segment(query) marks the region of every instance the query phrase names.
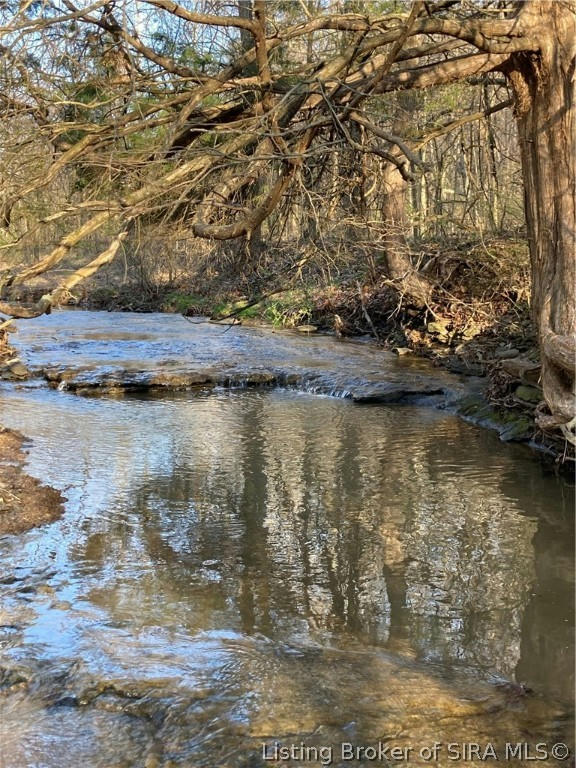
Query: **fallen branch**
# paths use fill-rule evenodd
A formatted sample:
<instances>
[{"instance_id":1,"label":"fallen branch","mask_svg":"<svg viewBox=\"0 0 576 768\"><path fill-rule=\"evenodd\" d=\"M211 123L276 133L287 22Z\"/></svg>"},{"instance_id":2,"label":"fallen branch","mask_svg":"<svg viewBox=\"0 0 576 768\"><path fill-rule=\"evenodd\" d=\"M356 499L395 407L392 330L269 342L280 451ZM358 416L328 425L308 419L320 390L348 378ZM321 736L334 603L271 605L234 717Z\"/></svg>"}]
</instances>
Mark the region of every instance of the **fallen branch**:
<instances>
[{"instance_id":1,"label":"fallen branch","mask_svg":"<svg viewBox=\"0 0 576 768\"><path fill-rule=\"evenodd\" d=\"M105 265L111 262L115 256L121 244L128 234L126 229L112 241L108 248L93 260L77 270L50 293L43 295L37 303L31 307L23 307L13 303L5 302L0 302L0 313L19 319L31 319L51 312L52 307L58 305L62 298L71 288L92 275ZM12 321L8 320L3 323L1 327Z\"/></svg>"}]
</instances>

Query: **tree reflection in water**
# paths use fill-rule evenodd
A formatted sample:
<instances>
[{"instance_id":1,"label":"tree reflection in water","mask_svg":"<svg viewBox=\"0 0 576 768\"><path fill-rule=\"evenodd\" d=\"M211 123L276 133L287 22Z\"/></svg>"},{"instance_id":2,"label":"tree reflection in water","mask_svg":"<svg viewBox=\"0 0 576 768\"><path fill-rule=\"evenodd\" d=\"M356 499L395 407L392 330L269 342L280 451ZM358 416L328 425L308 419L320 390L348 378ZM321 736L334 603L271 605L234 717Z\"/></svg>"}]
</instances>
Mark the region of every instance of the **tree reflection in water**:
<instances>
[{"instance_id":1,"label":"tree reflection in water","mask_svg":"<svg viewBox=\"0 0 576 768\"><path fill-rule=\"evenodd\" d=\"M66 408L45 394L13 397L12 422L43 445L59 444L61 463L49 467L41 450L31 454L31 467L49 482L72 483L70 509L62 521L5 548L6 562L16 561L24 545L33 570L47 546L56 565L53 589L71 599L73 607L57 626L69 642L42 629L49 613L38 600L26 609L35 613L29 636L46 659L81 658L90 675L145 681L147 706L155 707L156 743L173 744L174 764L217 765L222 755L255 748L257 739L313 733L321 740L388 738L399 744L432 742L441 735L451 740L505 740L515 734L552 738L561 708L546 702L572 700L572 490L559 479L546 475L529 455L445 413L415 408L366 406L286 392L221 392L202 397L99 399L66 398ZM524 697L516 680L536 689L536 698ZM205 742L206 734L225 734L217 744ZM16 706L14 719L27 723Z\"/></svg>"},{"instance_id":2,"label":"tree reflection in water","mask_svg":"<svg viewBox=\"0 0 576 768\"><path fill-rule=\"evenodd\" d=\"M139 473L133 487L114 502L127 510L116 536L107 536L101 561L117 561L114 538L131 536L151 566L140 583L142 594L131 593L134 600L149 599L152 611L156 595L168 593L186 615L181 618L191 630L233 625L243 632L278 637L318 637L325 633L350 636L446 664L463 663L510 680L518 668L520 680L570 696L571 681L557 654L568 657L571 550L569 531L570 491L560 482L544 477L537 464L515 450L500 445L492 435L470 427L448 415L409 408L358 407L325 399L310 400L299 395L221 394L217 408L186 405L184 417L169 446L160 446L164 456L160 471ZM127 597L121 571L99 592L109 607L118 609ZM529 631L522 626L527 607L533 615ZM549 648L556 634L563 650ZM91 534L86 535L86 547L93 547ZM85 561L95 557L85 551L80 556ZM135 548L122 543L124 554Z\"/></svg>"}]
</instances>

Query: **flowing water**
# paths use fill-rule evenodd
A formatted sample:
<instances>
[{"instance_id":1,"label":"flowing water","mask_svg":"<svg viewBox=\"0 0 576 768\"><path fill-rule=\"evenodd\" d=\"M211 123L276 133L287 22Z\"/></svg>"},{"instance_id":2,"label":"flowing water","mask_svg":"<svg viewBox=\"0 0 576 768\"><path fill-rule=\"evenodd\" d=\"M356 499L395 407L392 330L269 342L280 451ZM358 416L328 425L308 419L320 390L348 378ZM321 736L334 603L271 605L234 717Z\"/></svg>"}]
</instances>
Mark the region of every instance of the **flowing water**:
<instances>
[{"instance_id":1,"label":"flowing water","mask_svg":"<svg viewBox=\"0 0 576 768\"><path fill-rule=\"evenodd\" d=\"M4 388L0 395L0 422L31 437L29 472L67 493L67 511L59 521L20 535L0 538L0 767L5 768L255 767L269 765L383 765L385 759L414 766L472 763L466 745L476 743L505 760L506 742L538 749L544 765L556 765L551 745L569 741L573 684L573 488L545 470L525 449L502 444L493 433L465 424L447 411L413 405L371 405L287 389L221 389L84 397L34 384ZM69 363L74 354L84 371L102 364L102 347L81 347L81 322L107 351L106 363L137 367L166 353L152 338L134 338L142 318L70 312L64 319L25 326L21 345L35 343L31 363ZM407 369L365 346L256 332L250 366L286 365L289 348L300 367L336 369L361 387L359 365L370 363L387 380L400 381ZM156 318L166 332L179 328L175 345L203 347L212 367L215 337L238 368L238 347L250 351L250 331L179 327L175 318ZM437 761L419 751L440 743ZM344 744L385 750L354 754Z\"/></svg>"}]
</instances>

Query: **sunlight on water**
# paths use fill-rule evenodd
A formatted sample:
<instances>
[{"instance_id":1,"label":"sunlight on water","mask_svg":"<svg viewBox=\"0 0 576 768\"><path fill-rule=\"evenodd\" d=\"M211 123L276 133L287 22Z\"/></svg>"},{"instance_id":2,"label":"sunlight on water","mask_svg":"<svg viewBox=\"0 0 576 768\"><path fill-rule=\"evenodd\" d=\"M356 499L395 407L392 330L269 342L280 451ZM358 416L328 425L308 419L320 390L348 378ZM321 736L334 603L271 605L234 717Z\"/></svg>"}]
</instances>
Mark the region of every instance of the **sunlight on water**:
<instances>
[{"instance_id":1,"label":"sunlight on water","mask_svg":"<svg viewBox=\"0 0 576 768\"><path fill-rule=\"evenodd\" d=\"M572 489L544 471L525 451L500 444L493 434L468 426L447 413L414 407L358 406L346 401L290 392L226 391L156 397L88 398L36 388L3 393L1 422L31 437L30 472L67 492L67 513L55 524L0 541L2 613L2 768L81 766L264 766L261 743L366 744L381 740L402 747L442 742L551 742L566 739L572 687Z\"/></svg>"}]
</instances>

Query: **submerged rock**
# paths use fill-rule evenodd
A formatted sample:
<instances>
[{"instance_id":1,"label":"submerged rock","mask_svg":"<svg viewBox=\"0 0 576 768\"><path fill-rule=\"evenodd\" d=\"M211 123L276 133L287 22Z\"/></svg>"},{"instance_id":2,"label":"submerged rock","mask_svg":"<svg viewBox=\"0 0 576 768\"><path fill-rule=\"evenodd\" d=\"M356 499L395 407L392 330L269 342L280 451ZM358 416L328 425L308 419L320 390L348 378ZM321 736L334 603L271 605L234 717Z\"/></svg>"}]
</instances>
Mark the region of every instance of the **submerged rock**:
<instances>
[{"instance_id":1,"label":"submerged rock","mask_svg":"<svg viewBox=\"0 0 576 768\"><path fill-rule=\"evenodd\" d=\"M488 402L480 395L475 395L463 399L459 404L457 410L460 415L473 423L489 428L497 430L501 439L506 442L515 441L529 441L534 436L535 426L533 419L521 412L499 409Z\"/></svg>"},{"instance_id":2,"label":"submerged rock","mask_svg":"<svg viewBox=\"0 0 576 768\"><path fill-rule=\"evenodd\" d=\"M288 386L312 392L346 398L358 403L391 403L412 402L432 396L448 395L452 392L447 386L431 377L408 375L403 382L352 380L340 377L324 376L317 372L291 372L268 370L231 370L227 371L214 370L181 372L113 371L80 371L76 372L51 370L45 372L45 377L52 386L80 394L103 394L155 390L179 391L218 386L229 387Z\"/></svg>"},{"instance_id":3,"label":"submerged rock","mask_svg":"<svg viewBox=\"0 0 576 768\"><path fill-rule=\"evenodd\" d=\"M418 398L444 394L444 389L434 384L392 384L385 383L378 385L366 385L355 388L351 392L351 398L354 402L361 403L395 403L413 401Z\"/></svg>"},{"instance_id":4,"label":"submerged rock","mask_svg":"<svg viewBox=\"0 0 576 768\"><path fill-rule=\"evenodd\" d=\"M15 358L4 363L0 369L0 378L7 380L24 380L30 377L31 374L28 368L23 364L19 358Z\"/></svg>"}]
</instances>

